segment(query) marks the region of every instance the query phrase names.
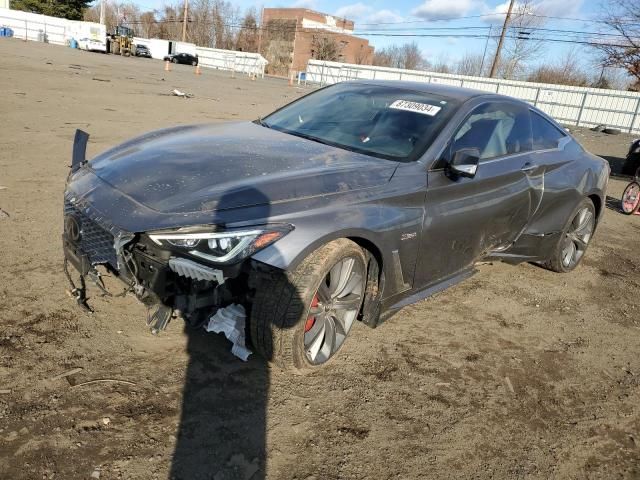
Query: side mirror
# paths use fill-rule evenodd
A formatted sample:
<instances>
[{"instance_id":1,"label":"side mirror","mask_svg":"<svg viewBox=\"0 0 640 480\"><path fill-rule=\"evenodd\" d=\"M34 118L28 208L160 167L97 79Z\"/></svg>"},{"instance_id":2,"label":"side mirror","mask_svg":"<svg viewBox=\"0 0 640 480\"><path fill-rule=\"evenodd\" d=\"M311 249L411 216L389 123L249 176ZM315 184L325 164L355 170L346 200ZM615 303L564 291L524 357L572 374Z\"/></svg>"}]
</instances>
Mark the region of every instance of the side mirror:
<instances>
[{"instance_id":1,"label":"side mirror","mask_svg":"<svg viewBox=\"0 0 640 480\"><path fill-rule=\"evenodd\" d=\"M476 148L462 148L454 153L452 159L448 165L448 168L451 173L457 176L472 178L476 175L480 157L480 151Z\"/></svg>"}]
</instances>

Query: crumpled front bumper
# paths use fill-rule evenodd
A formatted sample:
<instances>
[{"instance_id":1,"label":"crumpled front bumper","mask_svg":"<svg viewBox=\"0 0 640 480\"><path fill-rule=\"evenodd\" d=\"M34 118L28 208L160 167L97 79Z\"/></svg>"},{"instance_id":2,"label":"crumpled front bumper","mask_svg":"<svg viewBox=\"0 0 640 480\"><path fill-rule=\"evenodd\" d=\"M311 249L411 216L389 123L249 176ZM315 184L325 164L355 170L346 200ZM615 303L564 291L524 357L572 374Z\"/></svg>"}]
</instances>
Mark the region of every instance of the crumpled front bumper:
<instances>
[{"instance_id":1,"label":"crumpled front bumper","mask_svg":"<svg viewBox=\"0 0 640 480\"><path fill-rule=\"evenodd\" d=\"M98 266L103 266L115 277L123 282L128 290L133 292L151 311L147 322L154 331L162 330L175 310L181 313L185 319L198 323L217 309L232 302L246 303L249 290L248 278L256 268L255 262L249 261L218 269L174 254L157 246L143 234L127 232L116 226L86 201L79 200L70 192L66 192L64 208L65 228L62 237L65 260L80 273L82 286L85 278L89 278L106 293ZM84 287L77 288L69 274L73 292L79 304L88 309Z\"/></svg>"}]
</instances>

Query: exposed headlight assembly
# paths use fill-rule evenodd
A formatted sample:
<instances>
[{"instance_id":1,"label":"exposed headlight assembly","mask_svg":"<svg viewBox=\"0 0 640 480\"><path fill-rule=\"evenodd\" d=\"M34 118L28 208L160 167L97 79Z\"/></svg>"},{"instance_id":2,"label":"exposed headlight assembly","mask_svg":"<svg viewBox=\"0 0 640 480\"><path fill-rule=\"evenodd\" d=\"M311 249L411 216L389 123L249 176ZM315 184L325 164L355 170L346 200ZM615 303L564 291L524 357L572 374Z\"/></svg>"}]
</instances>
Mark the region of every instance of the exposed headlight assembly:
<instances>
[{"instance_id":1,"label":"exposed headlight assembly","mask_svg":"<svg viewBox=\"0 0 640 480\"><path fill-rule=\"evenodd\" d=\"M149 238L158 245L172 249L183 251L188 254L197 257L219 264L227 264L239 261L266 247L284 236L294 228L290 225L269 225L267 226L243 230L233 230L218 232L205 231L173 232L164 232L150 233Z\"/></svg>"}]
</instances>

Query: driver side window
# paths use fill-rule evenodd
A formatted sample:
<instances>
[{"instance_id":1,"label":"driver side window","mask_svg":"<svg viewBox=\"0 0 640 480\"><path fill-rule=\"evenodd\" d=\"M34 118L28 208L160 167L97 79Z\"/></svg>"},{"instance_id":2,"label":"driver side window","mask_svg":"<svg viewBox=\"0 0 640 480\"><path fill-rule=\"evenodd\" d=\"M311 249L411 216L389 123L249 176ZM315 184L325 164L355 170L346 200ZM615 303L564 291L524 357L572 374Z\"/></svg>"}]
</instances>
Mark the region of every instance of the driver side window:
<instances>
[{"instance_id":1,"label":"driver side window","mask_svg":"<svg viewBox=\"0 0 640 480\"><path fill-rule=\"evenodd\" d=\"M477 148L480 153L480 161L498 158L504 156L530 151L532 147L530 118L526 109L515 104L505 103L487 103L478 107L470 114L454 136L450 145L449 153L450 159L456 151L467 148Z\"/></svg>"}]
</instances>

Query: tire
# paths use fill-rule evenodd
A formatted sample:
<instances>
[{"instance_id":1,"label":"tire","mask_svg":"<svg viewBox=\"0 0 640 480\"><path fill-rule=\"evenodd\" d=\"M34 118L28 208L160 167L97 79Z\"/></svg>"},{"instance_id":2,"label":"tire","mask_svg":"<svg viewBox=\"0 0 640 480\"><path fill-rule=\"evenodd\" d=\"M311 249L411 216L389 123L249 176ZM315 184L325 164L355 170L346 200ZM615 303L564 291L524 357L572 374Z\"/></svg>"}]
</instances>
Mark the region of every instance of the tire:
<instances>
[{"instance_id":1,"label":"tire","mask_svg":"<svg viewBox=\"0 0 640 480\"><path fill-rule=\"evenodd\" d=\"M639 183L640 183L640 166L638 166L634 174L634 180Z\"/></svg>"},{"instance_id":2,"label":"tire","mask_svg":"<svg viewBox=\"0 0 640 480\"><path fill-rule=\"evenodd\" d=\"M616 128L605 128L603 131L603 133L611 135L619 135L621 132L621 130Z\"/></svg>"},{"instance_id":3,"label":"tire","mask_svg":"<svg viewBox=\"0 0 640 480\"><path fill-rule=\"evenodd\" d=\"M176 58L172 58L171 61L172 63L177 64L178 62Z\"/></svg>"},{"instance_id":4,"label":"tire","mask_svg":"<svg viewBox=\"0 0 640 480\"><path fill-rule=\"evenodd\" d=\"M596 223L596 214L593 202L588 198L584 198L571 214L549 259L543 263L544 268L560 273L567 273L575 269L579 264L583 258L594 232ZM580 225L585 219L580 220L578 217L584 213L585 212L589 214L588 222L582 226ZM566 261L569 253L571 253L572 257L569 262Z\"/></svg>"},{"instance_id":5,"label":"tire","mask_svg":"<svg viewBox=\"0 0 640 480\"><path fill-rule=\"evenodd\" d=\"M629 183L623 192L621 199L621 209L622 213L629 215L636 213L640 210L640 184L636 181L632 181L634 182Z\"/></svg>"},{"instance_id":6,"label":"tire","mask_svg":"<svg viewBox=\"0 0 640 480\"><path fill-rule=\"evenodd\" d=\"M192 61L191 65L193 66L197 66L197 62L196 61Z\"/></svg>"},{"instance_id":7,"label":"tire","mask_svg":"<svg viewBox=\"0 0 640 480\"><path fill-rule=\"evenodd\" d=\"M254 349L270 362L286 370L303 373L320 367L333 358L343 345L361 309L366 287L366 262L363 250L355 243L346 239L340 239L331 242L312 252L295 270L261 278L258 282L250 316L250 336ZM343 292L352 286L358 286L341 298L338 288L336 296L328 295L337 286L344 285ZM317 315L311 315L315 309Z\"/></svg>"},{"instance_id":8,"label":"tire","mask_svg":"<svg viewBox=\"0 0 640 480\"><path fill-rule=\"evenodd\" d=\"M625 159L620 172L623 175L633 176L637 177L640 172L640 154L636 153L630 153Z\"/></svg>"}]
</instances>

